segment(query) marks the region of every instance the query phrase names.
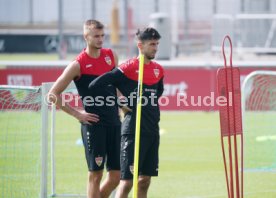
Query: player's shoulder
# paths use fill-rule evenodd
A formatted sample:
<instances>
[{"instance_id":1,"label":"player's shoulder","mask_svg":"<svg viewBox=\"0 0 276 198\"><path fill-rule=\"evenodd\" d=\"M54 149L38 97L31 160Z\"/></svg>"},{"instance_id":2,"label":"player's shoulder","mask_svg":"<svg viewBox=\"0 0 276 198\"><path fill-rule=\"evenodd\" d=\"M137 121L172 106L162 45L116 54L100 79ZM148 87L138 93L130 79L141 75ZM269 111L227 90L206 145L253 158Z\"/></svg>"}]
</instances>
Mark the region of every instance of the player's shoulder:
<instances>
[{"instance_id":1,"label":"player's shoulder","mask_svg":"<svg viewBox=\"0 0 276 198\"><path fill-rule=\"evenodd\" d=\"M134 66L140 63L139 62L139 61L137 57L132 57L134 58L128 59L129 60L125 61L125 64L129 66L129 67Z\"/></svg>"},{"instance_id":2,"label":"player's shoulder","mask_svg":"<svg viewBox=\"0 0 276 198\"><path fill-rule=\"evenodd\" d=\"M163 69L163 66L162 66L157 62L153 60L151 61L153 65L160 68L161 69Z\"/></svg>"},{"instance_id":3,"label":"player's shoulder","mask_svg":"<svg viewBox=\"0 0 276 198\"><path fill-rule=\"evenodd\" d=\"M122 71L127 70L134 69L138 64L139 63L137 58L132 58L125 61L126 62L121 63L119 67L121 71L122 69Z\"/></svg>"},{"instance_id":4,"label":"player's shoulder","mask_svg":"<svg viewBox=\"0 0 276 198\"><path fill-rule=\"evenodd\" d=\"M113 59L115 56L115 55L114 51L110 48L102 48L101 51L101 56L109 56Z\"/></svg>"},{"instance_id":5,"label":"player's shoulder","mask_svg":"<svg viewBox=\"0 0 276 198\"><path fill-rule=\"evenodd\" d=\"M101 48L101 52L105 54L110 54L110 52L113 56L113 52L111 48Z\"/></svg>"},{"instance_id":6,"label":"player's shoulder","mask_svg":"<svg viewBox=\"0 0 276 198\"><path fill-rule=\"evenodd\" d=\"M75 71L75 69L79 70L80 68L80 64L78 60L74 60L70 62L67 66L67 68L69 68L73 69L73 67Z\"/></svg>"},{"instance_id":7,"label":"player's shoulder","mask_svg":"<svg viewBox=\"0 0 276 198\"><path fill-rule=\"evenodd\" d=\"M159 64L159 63L155 61L151 61L152 64L154 68L160 69L158 70L161 71L162 77L164 73L164 69L163 66Z\"/></svg>"},{"instance_id":8,"label":"player's shoulder","mask_svg":"<svg viewBox=\"0 0 276 198\"><path fill-rule=\"evenodd\" d=\"M80 62L84 59L85 59L87 55L85 51L85 49L83 49L77 56L75 60L79 62Z\"/></svg>"},{"instance_id":9,"label":"player's shoulder","mask_svg":"<svg viewBox=\"0 0 276 198\"><path fill-rule=\"evenodd\" d=\"M76 60L74 60L70 62L66 67L63 72L63 77L68 78L72 78L71 80L80 76L80 70L81 70L79 62Z\"/></svg>"}]
</instances>

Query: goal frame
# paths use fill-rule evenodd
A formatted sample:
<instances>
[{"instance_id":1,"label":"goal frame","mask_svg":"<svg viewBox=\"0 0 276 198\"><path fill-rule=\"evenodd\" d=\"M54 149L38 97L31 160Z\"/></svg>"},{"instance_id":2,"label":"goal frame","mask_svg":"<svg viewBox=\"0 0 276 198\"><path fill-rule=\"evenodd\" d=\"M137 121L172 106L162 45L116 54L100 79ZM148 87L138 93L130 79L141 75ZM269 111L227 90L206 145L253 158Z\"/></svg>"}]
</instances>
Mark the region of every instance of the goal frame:
<instances>
[{"instance_id":1,"label":"goal frame","mask_svg":"<svg viewBox=\"0 0 276 198\"><path fill-rule=\"evenodd\" d=\"M48 198L48 192L47 187L48 179L47 177L48 173L48 169L47 165L49 162L48 160L50 160L50 167L51 167L50 174L50 182L51 190L50 197L86 197L86 195L78 194L58 194L56 191L56 171L55 148L55 144L56 122L56 106L52 104L50 109L46 99L48 93L52 86L53 86L54 82L48 82L46 83L42 83L41 87L42 91L41 100L42 126L41 132L42 136L41 149L41 154L42 158L41 160L42 164L41 181L41 198ZM72 81L65 90L70 89L76 89L75 85ZM49 142L48 137L48 133L50 133L50 159L48 158L48 146ZM49 121L49 113L51 114Z\"/></svg>"},{"instance_id":2,"label":"goal frame","mask_svg":"<svg viewBox=\"0 0 276 198\"><path fill-rule=\"evenodd\" d=\"M243 124L245 119L246 102L246 95L244 94L246 91L246 87L250 79L254 77L254 76L261 75L269 75L276 76L276 71L264 70L258 70L254 71L247 75L244 80L242 84L242 112Z\"/></svg>"},{"instance_id":3,"label":"goal frame","mask_svg":"<svg viewBox=\"0 0 276 198\"><path fill-rule=\"evenodd\" d=\"M1 88L8 90L17 89L32 90L37 89L36 92L41 92L40 98L41 108L40 133L41 137L40 142L41 167L40 178L40 198L47 198L47 174L48 172L47 167L48 161L47 157L48 153L48 106L44 101L45 98L53 83L42 83L42 85L40 86L30 86L10 85L1 85Z\"/></svg>"},{"instance_id":4,"label":"goal frame","mask_svg":"<svg viewBox=\"0 0 276 198\"><path fill-rule=\"evenodd\" d=\"M46 82L41 84L41 86L30 86L8 85L1 85L1 87L7 90L16 89L25 89L23 90L29 89L31 90L36 89L37 92L40 92L40 103L41 107L40 112L41 117L39 123L40 121L40 158L41 168L39 173L40 179L40 183L39 196L40 198L57 197L86 197L86 194L58 194L56 191L56 170L55 147L56 122L56 109L55 105L49 105L47 98L48 93L52 86L53 86L54 82ZM66 90L75 90L76 88L73 82L67 86ZM49 183L51 189L48 189L48 181ZM48 166L48 165L50 165L50 171Z\"/></svg>"}]
</instances>

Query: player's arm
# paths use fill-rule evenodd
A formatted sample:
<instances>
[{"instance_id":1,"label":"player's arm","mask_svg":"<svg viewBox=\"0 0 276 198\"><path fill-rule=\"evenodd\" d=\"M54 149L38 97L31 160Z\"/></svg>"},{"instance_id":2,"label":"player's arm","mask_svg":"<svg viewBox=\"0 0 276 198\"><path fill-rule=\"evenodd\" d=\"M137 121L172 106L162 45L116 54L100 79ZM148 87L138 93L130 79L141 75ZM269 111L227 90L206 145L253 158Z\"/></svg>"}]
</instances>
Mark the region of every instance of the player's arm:
<instances>
[{"instance_id":1,"label":"player's arm","mask_svg":"<svg viewBox=\"0 0 276 198\"><path fill-rule=\"evenodd\" d=\"M97 89L105 87L111 84L116 87L117 84L125 80L123 79L125 78L122 72L117 68L116 68L111 71L104 74L98 77L91 82L88 87L91 90L97 90Z\"/></svg>"},{"instance_id":2,"label":"player's arm","mask_svg":"<svg viewBox=\"0 0 276 198\"><path fill-rule=\"evenodd\" d=\"M118 67L118 61L119 63L118 58L118 57L116 53L112 50L113 55L114 59L115 67Z\"/></svg>"},{"instance_id":3,"label":"player's arm","mask_svg":"<svg viewBox=\"0 0 276 198\"><path fill-rule=\"evenodd\" d=\"M158 83L157 94L157 96L158 98L162 96L164 89L163 76Z\"/></svg>"},{"instance_id":4,"label":"player's arm","mask_svg":"<svg viewBox=\"0 0 276 198\"><path fill-rule=\"evenodd\" d=\"M111 71L100 76L93 80L89 85L89 89L92 91L94 90L95 91L98 89L103 88L111 84L115 87L117 87L117 85L125 82L126 78L122 72L122 71L117 68L116 68ZM126 106L120 106L121 109L122 107L124 112L132 111Z\"/></svg>"},{"instance_id":5,"label":"player's arm","mask_svg":"<svg viewBox=\"0 0 276 198\"><path fill-rule=\"evenodd\" d=\"M125 114L132 111L128 106L119 106L123 113ZM112 51L114 59L115 65L115 67L118 67L119 65L119 60L117 54L113 51ZM122 93L117 89L116 88L117 96L117 97L121 97L122 95Z\"/></svg>"},{"instance_id":6,"label":"player's arm","mask_svg":"<svg viewBox=\"0 0 276 198\"><path fill-rule=\"evenodd\" d=\"M62 97L60 96L61 94L71 82L74 79L79 76L80 76L80 67L78 61L74 61L68 65L65 69L61 75L54 84L50 90L48 94L48 98L50 102L55 103L57 107L58 107L70 115L74 116L77 119L81 122L86 123L92 122L96 122L99 120L97 115L88 113L84 112L86 111L81 111L77 109L72 107L68 104L62 101Z\"/></svg>"}]
</instances>

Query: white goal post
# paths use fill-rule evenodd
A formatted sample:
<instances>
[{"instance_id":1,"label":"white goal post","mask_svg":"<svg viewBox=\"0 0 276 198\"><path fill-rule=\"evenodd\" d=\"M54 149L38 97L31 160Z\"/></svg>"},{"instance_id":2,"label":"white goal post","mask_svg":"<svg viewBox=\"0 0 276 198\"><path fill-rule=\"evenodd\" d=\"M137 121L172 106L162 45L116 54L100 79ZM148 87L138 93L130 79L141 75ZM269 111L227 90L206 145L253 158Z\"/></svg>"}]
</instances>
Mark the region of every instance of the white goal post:
<instances>
[{"instance_id":1,"label":"white goal post","mask_svg":"<svg viewBox=\"0 0 276 198\"><path fill-rule=\"evenodd\" d=\"M45 119L43 123L47 123L48 126L50 126L50 150L50 167L51 167L50 171L51 179L50 177L51 192L50 196L53 197L86 197L85 192L82 193L84 194L66 193L67 192L61 193L57 192L56 187L57 182L56 179L56 154L55 156L56 150L56 109L55 105L51 105L51 115L49 116L47 115L49 114L43 111L42 113L44 113L46 117L50 117L51 120L49 121ZM78 95L78 93L74 83L73 82L69 84L69 85L63 92L62 94L66 94L68 93ZM45 92L43 94L42 92L42 96L45 100L47 94L54 83L55 82L50 82L48 83L43 83L42 86L42 91L44 88ZM44 168L44 174L47 175L47 168ZM45 185L41 188L46 189L47 187L45 184L47 181L43 184ZM47 139L46 134L45 135L44 139ZM47 102L44 102L46 105L47 106ZM47 156L46 152L44 156ZM45 149L47 149L46 147L45 145ZM45 144L47 144L46 141Z\"/></svg>"}]
</instances>

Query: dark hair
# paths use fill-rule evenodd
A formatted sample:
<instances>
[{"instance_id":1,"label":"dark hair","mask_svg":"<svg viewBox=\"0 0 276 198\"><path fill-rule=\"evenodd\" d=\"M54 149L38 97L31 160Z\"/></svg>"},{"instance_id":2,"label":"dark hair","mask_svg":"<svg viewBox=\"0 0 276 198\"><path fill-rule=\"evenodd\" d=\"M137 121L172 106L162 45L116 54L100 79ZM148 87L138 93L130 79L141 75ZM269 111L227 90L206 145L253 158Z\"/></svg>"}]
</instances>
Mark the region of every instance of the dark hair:
<instances>
[{"instance_id":1,"label":"dark hair","mask_svg":"<svg viewBox=\"0 0 276 198\"><path fill-rule=\"evenodd\" d=\"M152 40L152 39L157 40L159 40L161 37L157 30L151 27L148 27L141 30L139 28L136 34L137 39L141 41Z\"/></svg>"},{"instance_id":2,"label":"dark hair","mask_svg":"<svg viewBox=\"0 0 276 198\"><path fill-rule=\"evenodd\" d=\"M104 27L104 25L100 22L96 20L92 19L90 19L86 21L84 25L87 26L91 26L92 25L97 29L103 29Z\"/></svg>"}]
</instances>

